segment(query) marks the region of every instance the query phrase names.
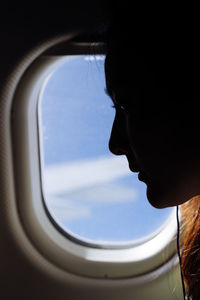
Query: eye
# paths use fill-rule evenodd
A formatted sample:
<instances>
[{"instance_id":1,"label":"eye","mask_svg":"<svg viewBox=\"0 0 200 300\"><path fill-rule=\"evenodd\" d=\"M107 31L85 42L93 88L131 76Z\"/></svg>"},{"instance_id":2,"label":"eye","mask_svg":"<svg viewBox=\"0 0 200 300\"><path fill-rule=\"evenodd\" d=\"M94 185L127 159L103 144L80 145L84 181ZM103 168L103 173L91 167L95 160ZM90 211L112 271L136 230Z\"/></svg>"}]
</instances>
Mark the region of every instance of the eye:
<instances>
[{"instance_id":1,"label":"eye","mask_svg":"<svg viewBox=\"0 0 200 300\"><path fill-rule=\"evenodd\" d=\"M119 104L115 103L110 107L117 109L115 110L120 110L125 112L125 107Z\"/></svg>"},{"instance_id":2,"label":"eye","mask_svg":"<svg viewBox=\"0 0 200 300\"><path fill-rule=\"evenodd\" d=\"M124 106L120 104L116 101L116 98L114 93L113 92L111 96L111 93L106 89L104 89L105 93L109 96L110 100L111 98L114 104L111 105L111 107L117 109L115 110L120 110L126 112L126 110Z\"/></svg>"}]
</instances>

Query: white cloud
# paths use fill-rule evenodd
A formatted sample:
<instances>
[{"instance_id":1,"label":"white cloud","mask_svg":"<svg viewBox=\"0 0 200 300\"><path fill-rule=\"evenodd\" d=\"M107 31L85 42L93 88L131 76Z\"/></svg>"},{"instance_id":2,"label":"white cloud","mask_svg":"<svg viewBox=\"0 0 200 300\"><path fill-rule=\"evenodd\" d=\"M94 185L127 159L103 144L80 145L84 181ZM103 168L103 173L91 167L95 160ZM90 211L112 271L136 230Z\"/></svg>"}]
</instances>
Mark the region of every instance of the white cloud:
<instances>
[{"instance_id":1,"label":"white cloud","mask_svg":"<svg viewBox=\"0 0 200 300\"><path fill-rule=\"evenodd\" d=\"M73 200L61 198L55 196L49 197L48 194L45 198L48 208L52 216L59 224L63 222L81 219L82 218L87 218L91 215L91 211L89 207L85 206L81 206L81 205L74 202Z\"/></svg>"},{"instance_id":2,"label":"white cloud","mask_svg":"<svg viewBox=\"0 0 200 300\"><path fill-rule=\"evenodd\" d=\"M131 174L125 157L102 157L100 158L87 160L65 164L63 164L46 167L43 173L44 196L47 205L52 215L58 222L67 221L83 218L87 218L92 214L90 203L103 204L127 202L131 202L137 200L138 196L138 192L134 187L130 187L120 184L115 183L114 180Z\"/></svg>"},{"instance_id":3,"label":"white cloud","mask_svg":"<svg viewBox=\"0 0 200 300\"><path fill-rule=\"evenodd\" d=\"M92 208L89 204L103 205L101 204L122 203L131 202L137 200L138 196L138 192L136 189L121 185L113 183L109 184L110 183L101 185L97 186L92 186L87 188L83 188L79 190L67 193L60 195L46 195L45 200L49 210L50 210L53 217L59 222L69 221L78 219L83 218L87 218L91 216L92 212Z\"/></svg>"},{"instance_id":4,"label":"white cloud","mask_svg":"<svg viewBox=\"0 0 200 300\"><path fill-rule=\"evenodd\" d=\"M101 185L88 187L89 188L84 188L67 194L66 196L70 199L74 201L84 203L88 202L95 203L101 203L99 204L105 203L107 204L112 203L131 202L136 200L138 196L138 191L134 188L125 186L120 184L112 183L106 183Z\"/></svg>"},{"instance_id":5,"label":"white cloud","mask_svg":"<svg viewBox=\"0 0 200 300\"><path fill-rule=\"evenodd\" d=\"M105 184L114 180L121 177L125 176L130 175L130 171L128 167L127 159L123 156L119 157L113 157L102 157L88 160L80 161L69 163L50 166L44 168L43 173L43 185L45 193L50 194L61 194L79 190L79 189L99 185L103 183Z\"/></svg>"}]
</instances>

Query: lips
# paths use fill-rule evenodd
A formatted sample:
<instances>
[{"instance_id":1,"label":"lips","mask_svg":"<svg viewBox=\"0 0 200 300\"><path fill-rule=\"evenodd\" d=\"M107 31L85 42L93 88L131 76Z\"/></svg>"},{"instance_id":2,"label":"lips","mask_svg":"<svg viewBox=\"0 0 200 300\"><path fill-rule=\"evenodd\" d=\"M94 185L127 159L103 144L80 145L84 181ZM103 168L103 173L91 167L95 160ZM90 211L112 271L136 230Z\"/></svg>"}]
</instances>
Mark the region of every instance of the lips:
<instances>
[{"instance_id":1,"label":"lips","mask_svg":"<svg viewBox=\"0 0 200 300\"><path fill-rule=\"evenodd\" d=\"M132 172L137 173L138 173L138 178L139 180L145 182L146 184L147 178L146 174L142 171L141 172L141 168L139 168L135 161L133 163L133 160L129 160L131 159L127 157L129 164L129 168Z\"/></svg>"},{"instance_id":2,"label":"lips","mask_svg":"<svg viewBox=\"0 0 200 300\"><path fill-rule=\"evenodd\" d=\"M129 166L130 170L134 173L140 172L138 174L138 179L141 181L146 183L147 182L147 178L146 174L142 171L140 171L134 167L133 168L130 164Z\"/></svg>"}]
</instances>

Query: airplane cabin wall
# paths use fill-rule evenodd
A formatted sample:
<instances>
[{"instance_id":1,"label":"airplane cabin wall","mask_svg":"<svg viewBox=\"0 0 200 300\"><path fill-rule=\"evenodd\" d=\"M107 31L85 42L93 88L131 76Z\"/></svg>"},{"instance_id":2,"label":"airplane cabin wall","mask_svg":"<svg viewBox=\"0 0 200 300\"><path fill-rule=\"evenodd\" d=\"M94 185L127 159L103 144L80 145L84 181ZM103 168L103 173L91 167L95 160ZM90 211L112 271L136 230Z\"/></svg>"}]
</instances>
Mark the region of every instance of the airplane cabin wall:
<instances>
[{"instance_id":1,"label":"airplane cabin wall","mask_svg":"<svg viewBox=\"0 0 200 300\"><path fill-rule=\"evenodd\" d=\"M9 120L5 120L2 113L8 107L4 97L9 88L14 90L17 85L18 77L25 67L39 55L43 53L49 46L54 44L56 40L61 41L70 37L83 30L87 32L96 27L101 19L101 11L106 1L75 1L68 1L62 6L56 6L57 2L46 4L40 1L27 2L27 4L18 4L9 3L1 5L0 34L0 145L0 297L5 300L17 299L24 300L54 300L81 299L86 300L103 299L107 300L114 299L126 300L133 299L141 300L146 299L145 292L150 298L155 288L152 284L155 280L158 287L157 293L164 300L169 298L164 296L164 291L168 289L165 283L164 275L157 278L153 278L144 285L140 284L134 286L131 278L126 280L111 280L82 277L59 270L45 258L43 254L33 250L28 245L32 243L24 234L16 236L12 219L16 218L17 209L12 201L15 197L15 192L11 169L12 169L12 156L10 152L12 148L12 143L9 148L5 146L10 144ZM175 268L172 274L165 273L169 281L175 282L176 287L180 284L178 277L179 270ZM20 226L16 221L15 227ZM176 295L180 295L179 290Z\"/></svg>"}]
</instances>

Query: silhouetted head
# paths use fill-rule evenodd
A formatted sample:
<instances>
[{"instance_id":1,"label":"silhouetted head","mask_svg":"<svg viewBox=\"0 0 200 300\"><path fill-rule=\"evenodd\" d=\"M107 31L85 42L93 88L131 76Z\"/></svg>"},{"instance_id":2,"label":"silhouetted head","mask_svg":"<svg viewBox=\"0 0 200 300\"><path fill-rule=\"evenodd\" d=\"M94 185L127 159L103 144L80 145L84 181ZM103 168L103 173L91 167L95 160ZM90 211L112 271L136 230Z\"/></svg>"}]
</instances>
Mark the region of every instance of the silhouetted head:
<instances>
[{"instance_id":1,"label":"silhouetted head","mask_svg":"<svg viewBox=\"0 0 200 300\"><path fill-rule=\"evenodd\" d=\"M139 172L139 179L145 182L147 186L147 196L150 203L154 206L160 208L180 204L200 193L200 110L199 106L200 100L200 48L198 44L198 31L194 24L181 23L181 18L174 16L169 16L170 23L163 15L150 17L146 15L141 18L136 17L123 23L114 20L108 33L107 50L105 69L107 90L116 108L116 113L109 144L111 152L117 155L126 155L129 162L130 169L134 172Z\"/></svg>"}]
</instances>

